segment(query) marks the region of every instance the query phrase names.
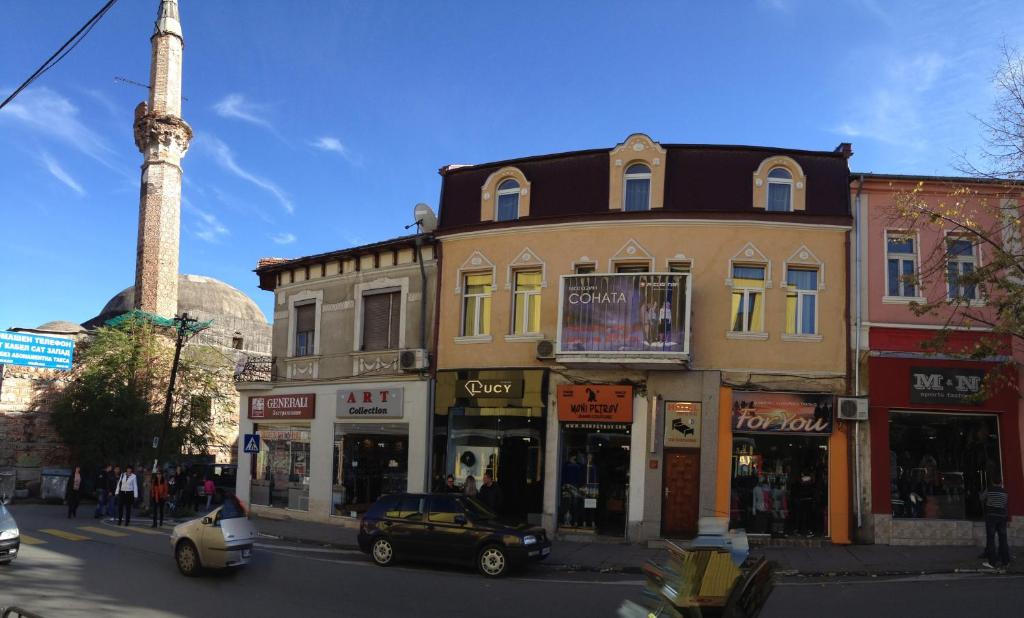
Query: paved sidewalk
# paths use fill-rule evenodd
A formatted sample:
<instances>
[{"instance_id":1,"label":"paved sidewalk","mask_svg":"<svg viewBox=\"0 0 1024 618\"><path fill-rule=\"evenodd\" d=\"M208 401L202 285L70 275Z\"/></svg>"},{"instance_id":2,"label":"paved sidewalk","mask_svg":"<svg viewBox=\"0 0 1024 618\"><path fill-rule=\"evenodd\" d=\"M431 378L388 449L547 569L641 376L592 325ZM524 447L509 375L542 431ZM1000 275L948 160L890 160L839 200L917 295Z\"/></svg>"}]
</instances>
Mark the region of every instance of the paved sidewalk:
<instances>
[{"instance_id":1,"label":"paved sidewalk","mask_svg":"<svg viewBox=\"0 0 1024 618\"><path fill-rule=\"evenodd\" d=\"M876 545L829 545L822 547L773 547L753 548L750 555L763 556L777 563L780 575L793 577L888 576L988 571L981 566L981 548L937 546L907 547ZM549 568L570 571L585 571L639 573L646 561L664 559L665 550L648 548L645 544L557 541L553 543L551 556L540 565ZM342 549L358 549L356 528L337 525L253 516L260 534L283 540ZM1024 573L1024 560L1013 563L1008 571L1012 573ZM1024 557L1024 548L1015 548L1014 554Z\"/></svg>"}]
</instances>

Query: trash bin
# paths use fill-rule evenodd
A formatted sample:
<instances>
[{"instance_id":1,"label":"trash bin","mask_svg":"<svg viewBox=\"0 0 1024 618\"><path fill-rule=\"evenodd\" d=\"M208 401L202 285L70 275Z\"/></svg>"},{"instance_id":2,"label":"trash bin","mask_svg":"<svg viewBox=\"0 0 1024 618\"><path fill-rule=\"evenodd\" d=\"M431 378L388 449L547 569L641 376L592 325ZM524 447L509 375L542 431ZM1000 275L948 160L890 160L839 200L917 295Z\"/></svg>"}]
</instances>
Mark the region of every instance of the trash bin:
<instances>
[{"instance_id":1,"label":"trash bin","mask_svg":"<svg viewBox=\"0 0 1024 618\"><path fill-rule=\"evenodd\" d=\"M66 487L73 470L66 468L43 468L41 472L41 480L40 497L45 501L64 501L66 494Z\"/></svg>"},{"instance_id":2,"label":"trash bin","mask_svg":"<svg viewBox=\"0 0 1024 618\"><path fill-rule=\"evenodd\" d=\"M16 472L13 470L0 470L0 503L9 503L14 497L16 482Z\"/></svg>"}]
</instances>

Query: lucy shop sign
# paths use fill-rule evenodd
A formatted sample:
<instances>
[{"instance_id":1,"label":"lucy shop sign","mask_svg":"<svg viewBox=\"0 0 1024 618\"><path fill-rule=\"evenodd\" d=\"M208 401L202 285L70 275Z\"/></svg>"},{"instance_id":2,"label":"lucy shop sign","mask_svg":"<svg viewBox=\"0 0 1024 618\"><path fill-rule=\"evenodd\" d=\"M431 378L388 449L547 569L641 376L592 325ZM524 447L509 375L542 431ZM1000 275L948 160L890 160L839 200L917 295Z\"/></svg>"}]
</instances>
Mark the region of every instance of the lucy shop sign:
<instances>
[{"instance_id":1,"label":"lucy shop sign","mask_svg":"<svg viewBox=\"0 0 1024 618\"><path fill-rule=\"evenodd\" d=\"M734 391L732 409L732 428L734 432L814 434L831 434L833 429L834 395L799 393L771 393Z\"/></svg>"},{"instance_id":2,"label":"lucy shop sign","mask_svg":"<svg viewBox=\"0 0 1024 618\"><path fill-rule=\"evenodd\" d=\"M280 395L249 397L248 419L313 419L315 416L316 394L291 394L287 395Z\"/></svg>"},{"instance_id":3,"label":"lucy shop sign","mask_svg":"<svg viewBox=\"0 0 1024 618\"><path fill-rule=\"evenodd\" d=\"M523 395L523 379L502 379L476 378L478 379L458 380L456 387L456 396L475 399L495 398L512 399L521 399Z\"/></svg>"},{"instance_id":4,"label":"lucy shop sign","mask_svg":"<svg viewBox=\"0 0 1024 618\"><path fill-rule=\"evenodd\" d=\"M372 389L340 390L337 397L337 418L377 418L381 417L394 418L403 418L403 406L404 396L402 387L389 389L378 388Z\"/></svg>"}]
</instances>

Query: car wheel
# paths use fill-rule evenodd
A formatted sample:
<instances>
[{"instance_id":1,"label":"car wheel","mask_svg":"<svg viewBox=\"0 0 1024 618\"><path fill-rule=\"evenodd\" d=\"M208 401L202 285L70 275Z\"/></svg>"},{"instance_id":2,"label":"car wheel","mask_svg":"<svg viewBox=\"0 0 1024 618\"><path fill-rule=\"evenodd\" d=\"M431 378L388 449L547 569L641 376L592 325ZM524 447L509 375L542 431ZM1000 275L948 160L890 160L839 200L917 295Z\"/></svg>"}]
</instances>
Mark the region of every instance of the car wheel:
<instances>
[{"instance_id":1,"label":"car wheel","mask_svg":"<svg viewBox=\"0 0 1024 618\"><path fill-rule=\"evenodd\" d=\"M495 578L503 576L509 569L507 554L504 548L496 545L489 545L482 549L477 560L478 569L483 576Z\"/></svg>"},{"instance_id":2,"label":"car wheel","mask_svg":"<svg viewBox=\"0 0 1024 618\"><path fill-rule=\"evenodd\" d=\"M381 536L373 542L370 553L373 560L378 566L390 566L394 561L394 547L390 540Z\"/></svg>"},{"instance_id":3,"label":"car wheel","mask_svg":"<svg viewBox=\"0 0 1024 618\"><path fill-rule=\"evenodd\" d=\"M191 541L185 540L177 545L175 552L175 559L180 572L186 576L192 577L197 575L201 569L201 565L197 548Z\"/></svg>"}]
</instances>

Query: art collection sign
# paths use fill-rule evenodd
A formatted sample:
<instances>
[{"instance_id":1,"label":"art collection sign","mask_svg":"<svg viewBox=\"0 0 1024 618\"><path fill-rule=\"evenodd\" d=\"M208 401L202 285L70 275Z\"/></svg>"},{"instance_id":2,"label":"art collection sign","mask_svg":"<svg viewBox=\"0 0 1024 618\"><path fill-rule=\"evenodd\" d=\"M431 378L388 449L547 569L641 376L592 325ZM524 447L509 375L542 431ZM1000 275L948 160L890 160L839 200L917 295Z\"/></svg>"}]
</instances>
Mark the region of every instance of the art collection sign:
<instances>
[{"instance_id":1,"label":"art collection sign","mask_svg":"<svg viewBox=\"0 0 1024 618\"><path fill-rule=\"evenodd\" d=\"M403 409L404 397L402 388L377 389L338 390L336 418L377 418L381 417L398 418L403 417Z\"/></svg>"},{"instance_id":2,"label":"art collection sign","mask_svg":"<svg viewBox=\"0 0 1024 618\"><path fill-rule=\"evenodd\" d=\"M613 423L631 423L633 419L633 393L632 386L614 385L586 385L564 384L557 387L557 401L558 417L560 421L578 422L583 421Z\"/></svg>"},{"instance_id":3,"label":"art collection sign","mask_svg":"<svg viewBox=\"0 0 1024 618\"><path fill-rule=\"evenodd\" d=\"M687 275L682 273L675 274L629 273L631 274L569 275L562 277L562 296L559 353L619 352L624 353L688 353Z\"/></svg>"},{"instance_id":4,"label":"art collection sign","mask_svg":"<svg viewBox=\"0 0 1024 618\"><path fill-rule=\"evenodd\" d=\"M834 395L811 393L779 393L734 391L732 407L732 428L734 432L811 434L831 434L833 429Z\"/></svg>"}]
</instances>

